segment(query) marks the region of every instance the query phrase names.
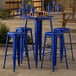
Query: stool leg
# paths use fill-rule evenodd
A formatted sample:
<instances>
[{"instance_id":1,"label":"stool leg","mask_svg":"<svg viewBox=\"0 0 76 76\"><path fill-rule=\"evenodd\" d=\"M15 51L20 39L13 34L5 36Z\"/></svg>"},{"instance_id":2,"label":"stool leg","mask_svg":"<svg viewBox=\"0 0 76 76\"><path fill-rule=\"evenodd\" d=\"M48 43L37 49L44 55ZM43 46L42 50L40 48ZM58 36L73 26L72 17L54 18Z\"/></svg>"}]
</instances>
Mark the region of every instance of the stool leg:
<instances>
[{"instance_id":1,"label":"stool leg","mask_svg":"<svg viewBox=\"0 0 76 76\"><path fill-rule=\"evenodd\" d=\"M55 45L55 38L56 37L52 36L52 47L51 48L52 52L51 50L52 54L52 70L54 73L54 69L55 65L54 67L55 63L55 48L56 50Z\"/></svg>"},{"instance_id":2,"label":"stool leg","mask_svg":"<svg viewBox=\"0 0 76 76\"><path fill-rule=\"evenodd\" d=\"M13 72L15 72L16 60L16 37L14 35L13 40Z\"/></svg>"},{"instance_id":3,"label":"stool leg","mask_svg":"<svg viewBox=\"0 0 76 76\"><path fill-rule=\"evenodd\" d=\"M4 61L3 68L5 68L6 58L7 54L8 42L8 34L7 36L6 45L5 54Z\"/></svg>"},{"instance_id":4,"label":"stool leg","mask_svg":"<svg viewBox=\"0 0 76 76\"><path fill-rule=\"evenodd\" d=\"M60 61L62 64L63 52L63 37L60 37Z\"/></svg>"},{"instance_id":5,"label":"stool leg","mask_svg":"<svg viewBox=\"0 0 76 76\"><path fill-rule=\"evenodd\" d=\"M52 12L52 7L51 9L51 14ZM49 7L49 9L50 9L50 8Z\"/></svg>"},{"instance_id":6,"label":"stool leg","mask_svg":"<svg viewBox=\"0 0 76 76\"><path fill-rule=\"evenodd\" d=\"M18 17L18 12L19 12L17 9L17 15Z\"/></svg>"},{"instance_id":7,"label":"stool leg","mask_svg":"<svg viewBox=\"0 0 76 76\"><path fill-rule=\"evenodd\" d=\"M50 7L48 5L48 16L50 12Z\"/></svg>"},{"instance_id":8,"label":"stool leg","mask_svg":"<svg viewBox=\"0 0 76 76\"><path fill-rule=\"evenodd\" d=\"M39 43L38 45L39 37L38 38L39 34L38 30L39 32L38 28L39 24L39 20L37 19L35 19L35 66L37 69L38 59L38 50L39 48L38 47Z\"/></svg>"},{"instance_id":9,"label":"stool leg","mask_svg":"<svg viewBox=\"0 0 76 76\"><path fill-rule=\"evenodd\" d=\"M57 9L58 11L58 16L60 11L60 10L59 6Z\"/></svg>"},{"instance_id":10,"label":"stool leg","mask_svg":"<svg viewBox=\"0 0 76 76\"><path fill-rule=\"evenodd\" d=\"M28 64L28 66L30 70L30 65L29 60L28 51L27 40L27 33L24 37L26 38L24 38L25 40L25 47L27 57L26 55L27 58Z\"/></svg>"},{"instance_id":11,"label":"stool leg","mask_svg":"<svg viewBox=\"0 0 76 76\"><path fill-rule=\"evenodd\" d=\"M51 58L52 56L52 52L51 51L50 54L49 60L53 59ZM50 50L52 51L52 49ZM51 42L51 44L52 44L52 43Z\"/></svg>"},{"instance_id":12,"label":"stool leg","mask_svg":"<svg viewBox=\"0 0 76 76\"><path fill-rule=\"evenodd\" d=\"M50 23L51 31L53 31L52 19L50 19Z\"/></svg>"},{"instance_id":13,"label":"stool leg","mask_svg":"<svg viewBox=\"0 0 76 76\"><path fill-rule=\"evenodd\" d=\"M18 66L20 66L20 38L17 38L16 42L17 50L18 62Z\"/></svg>"},{"instance_id":14,"label":"stool leg","mask_svg":"<svg viewBox=\"0 0 76 76\"><path fill-rule=\"evenodd\" d=\"M34 45L33 40L32 29L30 30L31 36L32 43L33 55L34 53Z\"/></svg>"},{"instance_id":15,"label":"stool leg","mask_svg":"<svg viewBox=\"0 0 76 76\"><path fill-rule=\"evenodd\" d=\"M42 69L43 65L44 55L45 47L46 41L46 37L45 35L44 41L43 52L42 58L41 67Z\"/></svg>"},{"instance_id":16,"label":"stool leg","mask_svg":"<svg viewBox=\"0 0 76 76\"><path fill-rule=\"evenodd\" d=\"M66 52L66 50L64 38L63 36L63 45L65 53L65 55L66 67L68 69L67 57Z\"/></svg>"},{"instance_id":17,"label":"stool leg","mask_svg":"<svg viewBox=\"0 0 76 76\"><path fill-rule=\"evenodd\" d=\"M57 50L57 37L55 37L55 47ZM56 56L57 52L55 49L55 60L56 60ZM51 60L52 53L50 53L50 58L49 59ZM56 61L55 63L56 66ZM52 42L51 43L52 45ZM51 50L52 52L52 49Z\"/></svg>"},{"instance_id":18,"label":"stool leg","mask_svg":"<svg viewBox=\"0 0 76 76\"><path fill-rule=\"evenodd\" d=\"M21 59L21 65L22 63L23 58L24 46L24 39L25 38L21 37L20 42L20 47L21 57L20 55Z\"/></svg>"},{"instance_id":19,"label":"stool leg","mask_svg":"<svg viewBox=\"0 0 76 76\"><path fill-rule=\"evenodd\" d=\"M69 30L69 35L70 43L71 49L72 59L74 62L73 50L72 46L71 35L71 34Z\"/></svg>"},{"instance_id":20,"label":"stool leg","mask_svg":"<svg viewBox=\"0 0 76 76\"><path fill-rule=\"evenodd\" d=\"M57 53L57 37L55 37L55 65L56 65Z\"/></svg>"},{"instance_id":21,"label":"stool leg","mask_svg":"<svg viewBox=\"0 0 76 76\"><path fill-rule=\"evenodd\" d=\"M39 57L41 62L41 57L42 45L42 20L39 21L39 27L38 25L39 31L38 33L39 37Z\"/></svg>"},{"instance_id":22,"label":"stool leg","mask_svg":"<svg viewBox=\"0 0 76 76\"><path fill-rule=\"evenodd\" d=\"M22 10L20 8L20 15L19 15L21 19L22 15Z\"/></svg>"}]
</instances>

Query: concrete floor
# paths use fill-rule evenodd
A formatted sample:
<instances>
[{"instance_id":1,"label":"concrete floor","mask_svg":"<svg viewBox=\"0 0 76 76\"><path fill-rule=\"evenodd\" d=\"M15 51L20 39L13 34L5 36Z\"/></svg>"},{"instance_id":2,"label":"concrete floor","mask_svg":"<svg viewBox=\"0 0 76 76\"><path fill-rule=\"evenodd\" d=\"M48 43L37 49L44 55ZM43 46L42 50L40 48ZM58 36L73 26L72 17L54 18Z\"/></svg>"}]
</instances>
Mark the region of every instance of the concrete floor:
<instances>
[{"instance_id":1,"label":"concrete floor","mask_svg":"<svg viewBox=\"0 0 76 76\"><path fill-rule=\"evenodd\" d=\"M75 60L73 61L72 61L70 49L69 51L67 50L68 64L69 68L67 71L65 63L65 58L63 58L63 63L60 63L59 56L58 54L57 59L57 64L55 68L55 72L52 72L52 63L49 59L45 57L44 60L43 69L40 68L41 62L42 61L38 60L39 62L38 63L38 67L36 70L35 66L35 62L33 57L34 56L30 54L29 57L30 57L30 61L31 69L28 69L27 61L25 57L23 59L23 65L22 63L20 67L19 67L16 60L16 64L16 70L17 71L13 72L13 65L11 57L12 55L12 47L9 47L8 49L8 53L9 57L7 57L6 63L6 67L7 68L3 69L3 65L4 57L5 47L0 47L0 76L62 76L60 75L65 76L76 76L76 49L72 49L74 50L74 56ZM76 45L72 45L75 47ZM58 53L59 55L59 50Z\"/></svg>"},{"instance_id":2,"label":"concrete floor","mask_svg":"<svg viewBox=\"0 0 76 76\"><path fill-rule=\"evenodd\" d=\"M40 68L41 62L40 60L38 63L38 67L39 68L35 69L35 62L33 56L34 55L30 55L30 61L31 69L29 70L27 66L27 62L25 57L24 56L23 63L20 67L19 67L16 62L16 71L14 74L13 70L12 59L8 58L7 57L6 67L7 68L3 69L3 63L4 57L5 47L0 47L0 76L76 76L76 33L72 33L72 38L73 46L75 61L72 61L71 57L71 53L69 49L69 52L67 49L68 62L69 68L67 71L65 64L65 58L63 59L63 63L60 63L59 58L59 54L57 60L57 64L55 68L55 72L52 72L52 65L51 61L47 58L45 56L43 69ZM10 31L15 31L16 27L19 27L24 26L25 20L23 19L16 19L18 18L15 19L1 20L2 22L6 23L6 24L10 29ZM43 37L42 37L44 41L44 35L46 31L50 31L50 22L48 21L43 21ZM56 17L58 18L53 19L53 25L56 29L56 27L61 27L61 23L58 22L61 20L61 16ZM28 21L28 26L32 28L33 30L33 36L34 34L34 21ZM74 23L72 24L67 24L67 27L71 28L71 30L75 30L76 28L75 24ZM13 54L12 53L12 47L9 47L8 52L9 55ZM65 38L66 43L69 43L68 37L66 36L68 36L66 33ZM50 45L49 39L48 38L47 43ZM69 46L69 44L65 44L67 45L68 48Z\"/></svg>"}]
</instances>

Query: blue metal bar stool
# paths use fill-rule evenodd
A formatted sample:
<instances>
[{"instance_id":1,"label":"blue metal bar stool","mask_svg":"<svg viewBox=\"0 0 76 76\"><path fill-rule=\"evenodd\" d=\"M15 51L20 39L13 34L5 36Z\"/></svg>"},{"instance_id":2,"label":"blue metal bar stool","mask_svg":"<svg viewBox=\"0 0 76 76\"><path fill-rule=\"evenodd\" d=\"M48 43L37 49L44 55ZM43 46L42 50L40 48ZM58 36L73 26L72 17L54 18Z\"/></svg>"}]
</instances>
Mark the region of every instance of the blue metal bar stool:
<instances>
[{"instance_id":1,"label":"blue metal bar stool","mask_svg":"<svg viewBox=\"0 0 76 76\"><path fill-rule=\"evenodd\" d=\"M24 16L27 16L27 13L24 11L27 11L26 8L19 8L17 11L17 16L18 14L18 10L20 12L19 17L21 18L24 13Z\"/></svg>"},{"instance_id":2,"label":"blue metal bar stool","mask_svg":"<svg viewBox=\"0 0 76 76\"><path fill-rule=\"evenodd\" d=\"M54 31L59 32L64 32L62 33L68 32L69 34L70 44L72 57L72 60L74 60L73 51L72 45L71 36L70 28L55 28Z\"/></svg>"},{"instance_id":3,"label":"blue metal bar stool","mask_svg":"<svg viewBox=\"0 0 76 76\"><path fill-rule=\"evenodd\" d=\"M21 4L21 9L20 7L17 11L17 15L18 15L18 11L21 13L19 15L21 19L22 15L27 16L30 12L32 10L34 16L34 14L35 8L29 8L29 6L33 6L35 4Z\"/></svg>"},{"instance_id":4,"label":"blue metal bar stool","mask_svg":"<svg viewBox=\"0 0 76 76\"><path fill-rule=\"evenodd\" d=\"M28 10L27 11L28 7L28 4L21 4L21 8L18 8L17 13L18 16L18 10L20 12L19 17L21 18L23 14L26 16L27 16ZM22 7L23 7L23 8L22 9Z\"/></svg>"},{"instance_id":5,"label":"blue metal bar stool","mask_svg":"<svg viewBox=\"0 0 76 76\"><path fill-rule=\"evenodd\" d=\"M21 4L21 7L24 7L20 9L23 9L23 13L26 17L28 13L28 4Z\"/></svg>"},{"instance_id":6,"label":"blue metal bar stool","mask_svg":"<svg viewBox=\"0 0 76 76\"><path fill-rule=\"evenodd\" d=\"M54 9L55 5L55 2L50 2L48 3L49 7L51 4ZM54 12L54 11L53 10L53 12Z\"/></svg>"},{"instance_id":7,"label":"blue metal bar stool","mask_svg":"<svg viewBox=\"0 0 76 76\"><path fill-rule=\"evenodd\" d=\"M65 46L63 33L59 32L60 33L54 32L46 32L45 35L44 42L43 51L42 60L41 67L42 69L43 65L44 54L46 41L47 36L50 37L51 37L51 42L52 40L51 44L52 44L51 50L52 54L51 53L52 57L52 70L54 73L54 68L56 64L56 60L57 50L57 37L61 38L60 39L60 45L62 45L60 46L64 48L65 53L66 67L68 70L68 66L67 59L66 50ZM61 60L60 58L61 62L62 62L62 54L59 54L61 55L60 56ZM61 53L63 53L62 52L62 48L61 49L60 47L60 53Z\"/></svg>"},{"instance_id":8,"label":"blue metal bar stool","mask_svg":"<svg viewBox=\"0 0 76 76\"><path fill-rule=\"evenodd\" d=\"M52 13L54 11L53 6L54 8L54 6L53 2L49 2L48 4L49 5L45 7L48 9L48 16L50 12L50 8ZM53 8L53 11L52 10Z\"/></svg>"},{"instance_id":9,"label":"blue metal bar stool","mask_svg":"<svg viewBox=\"0 0 76 76\"><path fill-rule=\"evenodd\" d=\"M48 6L46 7L48 11L48 16L50 13L50 8L52 13L52 6Z\"/></svg>"},{"instance_id":10,"label":"blue metal bar stool","mask_svg":"<svg viewBox=\"0 0 76 76\"><path fill-rule=\"evenodd\" d=\"M17 10L17 17L18 15L18 10L20 12L19 16L21 19L22 15L22 10L23 9L19 8Z\"/></svg>"},{"instance_id":11,"label":"blue metal bar stool","mask_svg":"<svg viewBox=\"0 0 76 76\"><path fill-rule=\"evenodd\" d=\"M56 2L55 3L55 11L59 12L58 13L59 16L60 8L60 3Z\"/></svg>"},{"instance_id":12,"label":"blue metal bar stool","mask_svg":"<svg viewBox=\"0 0 76 76\"><path fill-rule=\"evenodd\" d=\"M34 16L35 10L37 8L30 8L29 11L33 13L33 17Z\"/></svg>"},{"instance_id":13,"label":"blue metal bar stool","mask_svg":"<svg viewBox=\"0 0 76 76\"><path fill-rule=\"evenodd\" d=\"M28 27L26 29L28 33L28 31L31 33L31 40L32 40L32 49L33 49L33 55L34 55L34 43L33 42L32 28ZM25 30L25 27L18 27L16 28L16 32L20 32L23 33L23 32L26 32L24 31ZM21 64L22 64L22 58L23 58L23 54L22 54L22 56L21 56ZM23 53L23 52L22 53Z\"/></svg>"},{"instance_id":14,"label":"blue metal bar stool","mask_svg":"<svg viewBox=\"0 0 76 76\"><path fill-rule=\"evenodd\" d=\"M24 38L25 37L25 33L12 32L8 32L7 35L6 45L5 54L4 61L3 68L5 68L6 59L7 53L8 44L8 40L9 36L13 38L13 72L15 72L16 60L16 52L17 52L18 58L18 64L20 67L20 53L22 48L25 48L22 46L24 43L23 37ZM25 39L26 41L26 48L27 56L28 66L30 70L30 66L28 52L27 43L27 39ZM22 40L23 40L23 41L22 42ZM17 50L17 51L16 51L16 50Z\"/></svg>"},{"instance_id":15,"label":"blue metal bar stool","mask_svg":"<svg viewBox=\"0 0 76 76\"><path fill-rule=\"evenodd\" d=\"M56 5L57 11L59 16L60 9L60 6L58 5Z\"/></svg>"}]
</instances>

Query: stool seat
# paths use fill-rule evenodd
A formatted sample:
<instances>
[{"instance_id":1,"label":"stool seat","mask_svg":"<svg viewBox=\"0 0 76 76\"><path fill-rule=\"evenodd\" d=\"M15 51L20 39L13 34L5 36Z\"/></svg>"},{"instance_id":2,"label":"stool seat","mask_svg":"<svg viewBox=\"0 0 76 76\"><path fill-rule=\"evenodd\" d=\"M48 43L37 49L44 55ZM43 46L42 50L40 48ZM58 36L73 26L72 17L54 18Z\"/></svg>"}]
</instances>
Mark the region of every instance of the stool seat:
<instances>
[{"instance_id":1,"label":"stool seat","mask_svg":"<svg viewBox=\"0 0 76 76\"><path fill-rule=\"evenodd\" d=\"M17 35L18 36L25 35L25 33L15 32L8 32L7 35L10 36Z\"/></svg>"},{"instance_id":2,"label":"stool seat","mask_svg":"<svg viewBox=\"0 0 76 76\"><path fill-rule=\"evenodd\" d=\"M52 8L54 6L46 6L46 8Z\"/></svg>"},{"instance_id":3,"label":"stool seat","mask_svg":"<svg viewBox=\"0 0 76 76\"><path fill-rule=\"evenodd\" d=\"M45 32L45 35L54 35L58 36L64 33L60 32Z\"/></svg>"},{"instance_id":4,"label":"stool seat","mask_svg":"<svg viewBox=\"0 0 76 76\"><path fill-rule=\"evenodd\" d=\"M70 28L55 28L54 31L58 31L65 32L69 32L70 30Z\"/></svg>"},{"instance_id":5,"label":"stool seat","mask_svg":"<svg viewBox=\"0 0 76 76\"><path fill-rule=\"evenodd\" d=\"M24 32L24 30L25 30L29 31L33 29L30 27L24 28L26 27L18 27L17 26L16 31L20 31Z\"/></svg>"}]
</instances>

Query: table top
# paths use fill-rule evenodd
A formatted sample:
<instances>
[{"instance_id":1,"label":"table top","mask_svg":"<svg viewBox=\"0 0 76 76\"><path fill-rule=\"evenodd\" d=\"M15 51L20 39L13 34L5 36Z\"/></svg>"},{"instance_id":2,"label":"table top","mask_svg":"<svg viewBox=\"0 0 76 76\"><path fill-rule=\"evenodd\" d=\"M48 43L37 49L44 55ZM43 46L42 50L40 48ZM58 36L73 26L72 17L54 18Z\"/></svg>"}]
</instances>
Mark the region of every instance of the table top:
<instances>
[{"instance_id":1,"label":"table top","mask_svg":"<svg viewBox=\"0 0 76 76\"><path fill-rule=\"evenodd\" d=\"M73 12L62 12L61 14L65 15L69 14L73 14Z\"/></svg>"},{"instance_id":2,"label":"table top","mask_svg":"<svg viewBox=\"0 0 76 76\"><path fill-rule=\"evenodd\" d=\"M55 16L48 16L46 17L23 17L21 18L30 19L39 19L44 20L48 20L54 17Z\"/></svg>"}]
</instances>

